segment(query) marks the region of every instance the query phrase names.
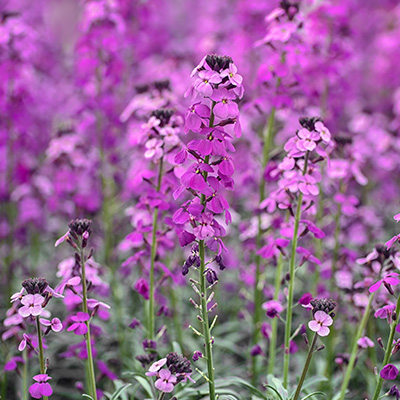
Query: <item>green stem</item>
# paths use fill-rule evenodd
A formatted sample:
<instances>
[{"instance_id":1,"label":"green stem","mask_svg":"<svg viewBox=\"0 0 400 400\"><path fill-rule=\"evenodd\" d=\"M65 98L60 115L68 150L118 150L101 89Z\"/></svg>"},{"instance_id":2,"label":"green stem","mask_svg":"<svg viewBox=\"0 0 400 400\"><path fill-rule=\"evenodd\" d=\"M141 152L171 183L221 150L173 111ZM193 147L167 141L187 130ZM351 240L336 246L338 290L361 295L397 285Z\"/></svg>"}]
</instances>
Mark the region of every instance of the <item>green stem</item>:
<instances>
[{"instance_id":1,"label":"green stem","mask_svg":"<svg viewBox=\"0 0 400 400\"><path fill-rule=\"evenodd\" d=\"M396 315L396 321L393 321L392 324L388 340L386 345L386 349L384 359L382 364L382 368L388 364L390 360L392 353L393 344L393 340L395 332L395 329L398 324L400 309L400 294L397 300L395 315ZM379 374L379 377L377 382L375 391L372 400L377 400L380 394L383 383L383 379L382 379Z\"/></svg>"},{"instance_id":2,"label":"green stem","mask_svg":"<svg viewBox=\"0 0 400 400\"><path fill-rule=\"evenodd\" d=\"M259 341L260 335L260 326L262 315L262 293L263 283L261 277L261 261L262 259L260 255L256 255L255 259L256 263L256 270L254 288L254 303L253 326L253 331L252 344L255 345ZM263 176L265 168L269 160L269 156L273 141L273 134L275 118L275 107L273 107L269 116L267 129L265 131L263 145L262 172L259 189L259 202L261 203L265 198L265 181ZM256 386L258 373L258 357L252 357L252 384ZM258 231L256 241L257 250L261 247L262 235L262 223L261 214L258 217Z\"/></svg>"},{"instance_id":3,"label":"green stem","mask_svg":"<svg viewBox=\"0 0 400 400\"><path fill-rule=\"evenodd\" d=\"M23 352L23 356L24 362L22 370L22 386L23 400L28 400L28 359L28 351L26 348Z\"/></svg>"},{"instance_id":4,"label":"green stem","mask_svg":"<svg viewBox=\"0 0 400 400\"><path fill-rule=\"evenodd\" d=\"M90 329L90 319L85 322L87 327L87 333L83 336L85 336L86 345L88 358L86 363L88 372L87 379L88 380L87 385L89 390L89 394L92 396L94 400L97 400L96 383L94 368L92 349ZM82 295L83 297L83 312L88 314L87 297L86 272L85 268L86 262L82 243L80 247L81 267Z\"/></svg>"},{"instance_id":5,"label":"green stem","mask_svg":"<svg viewBox=\"0 0 400 400\"><path fill-rule=\"evenodd\" d=\"M272 323L271 335L269 345L268 374L273 374L275 365L276 353L276 347L278 327L278 318L273 318ZM283 266L283 257L280 253L278 260L276 273L275 278L275 283L274 300L278 300L279 292L281 287L281 283Z\"/></svg>"},{"instance_id":6,"label":"green stem","mask_svg":"<svg viewBox=\"0 0 400 400\"><path fill-rule=\"evenodd\" d=\"M289 273L290 277L288 295L288 299L285 330L284 353L284 370L283 385L286 389L288 384L289 367L290 355L289 351L291 332L292 319L295 275L295 260L298 237L299 223L301 215L302 202L303 198L303 193L299 192L295 217L291 251L291 255L289 267ZM304 176L307 170L308 164L309 152L307 151L305 158L304 166L302 174Z\"/></svg>"},{"instance_id":7,"label":"green stem","mask_svg":"<svg viewBox=\"0 0 400 400\"><path fill-rule=\"evenodd\" d=\"M363 333L369 317L372 302L374 297L374 293L370 293L369 300L361 321L358 327L358 329L352 345L351 355L349 361L343 381L341 386L340 397L338 400L344 400L345 393L349 384L351 376L354 366L356 359L358 347L358 341Z\"/></svg>"},{"instance_id":8,"label":"green stem","mask_svg":"<svg viewBox=\"0 0 400 400\"><path fill-rule=\"evenodd\" d=\"M38 341L39 349L39 356L40 372L41 374L45 374L46 372L44 356L43 343L41 327L40 324L39 317L40 316L36 317L36 324ZM48 398L47 396L43 396L43 400L47 400Z\"/></svg>"},{"instance_id":9,"label":"green stem","mask_svg":"<svg viewBox=\"0 0 400 400\"><path fill-rule=\"evenodd\" d=\"M308 370L314 352L314 348L317 340L317 333L314 333L313 339L310 347L308 353L306 361L298 384L296 390L295 394L292 400L297 400L299 396Z\"/></svg>"},{"instance_id":10,"label":"green stem","mask_svg":"<svg viewBox=\"0 0 400 400\"><path fill-rule=\"evenodd\" d=\"M148 338L153 339L155 335L155 326L154 303L155 299L154 298L155 283L154 280L155 266L155 262L157 251L157 238L158 218L159 210L157 206L154 210L153 218L152 231L151 256L150 277L149 309L148 322ZM156 190L159 192L161 188L162 175L163 167L163 158L161 158L160 161L158 174L158 178Z\"/></svg>"},{"instance_id":11,"label":"green stem","mask_svg":"<svg viewBox=\"0 0 400 400\"><path fill-rule=\"evenodd\" d=\"M210 331L208 315L207 304L206 282L205 269L205 257L204 242L202 239L199 243L199 255L201 262L199 271L199 275L201 298L201 306L202 318L203 332L205 344L205 354L207 362L208 375L209 391L210 400L215 400L216 396L215 395L214 372L213 360L212 347L212 341Z\"/></svg>"}]
</instances>

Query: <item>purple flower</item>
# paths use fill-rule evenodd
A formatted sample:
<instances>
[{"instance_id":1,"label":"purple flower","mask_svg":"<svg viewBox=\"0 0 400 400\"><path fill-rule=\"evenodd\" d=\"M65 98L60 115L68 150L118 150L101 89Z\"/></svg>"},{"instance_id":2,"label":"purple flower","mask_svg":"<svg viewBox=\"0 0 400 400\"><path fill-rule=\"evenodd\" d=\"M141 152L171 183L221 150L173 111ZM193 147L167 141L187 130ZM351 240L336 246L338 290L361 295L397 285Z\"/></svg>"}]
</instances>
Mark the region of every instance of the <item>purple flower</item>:
<instances>
[{"instance_id":1,"label":"purple flower","mask_svg":"<svg viewBox=\"0 0 400 400\"><path fill-rule=\"evenodd\" d=\"M5 363L4 367L4 371L10 371L17 370L18 367L18 363L20 363L24 364L25 362L23 358L19 356L14 356L16 357L12 357L9 361Z\"/></svg>"},{"instance_id":2,"label":"purple flower","mask_svg":"<svg viewBox=\"0 0 400 400\"><path fill-rule=\"evenodd\" d=\"M243 77L241 75L237 74L237 67L232 63L230 63L228 69L225 70L220 73L220 76L224 78L224 77L228 77L229 80L232 85L239 86L241 85L243 81Z\"/></svg>"},{"instance_id":3,"label":"purple flower","mask_svg":"<svg viewBox=\"0 0 400 400\"><path fill-rule=\"evenodd\" d=\"M174 389L174 385L177 381L177 379L175 375L173 375L169 369L163 369L158 373L159 379L157 379L155 383L155 387L159 390L166 393L171 393Z\"/></svg>"},{"instance_id":4,"label":"purple flower","mask_svg":"<svg viewBox=\"0 0 400 400\"><path fill-rule=\"evenodd\" d=\"M389 292L389 293L393 294L393 290L391 289L391 285L395 286L399 284L400 282L399 275L396 273L388 273L384 278L378 281L369 288L369 292L372 293L378 290L382 284L383 283L386 288Z\"/></svg>"},{"instance_id":5,"label":"purple flower","mask_svg":"<svg viewBox=\"0 0 400 400\"><path fill-rule=\"evenodd\" d=\"M192 357L192 360L195 362L199 360L201 358L203 358L203 354L199 351L195 351Z\"/></svg>"},{"instance_id":6,"label":"purple flower","mask_svg":"<svg viewBox=\"0 0 400 400\"><path fill-rule=\"evenodd\" d=\"M319 134L323 142L328 143L330 142L331 136L330 132L321 121L319 121L315 123L315 129Z\"/></svg>"},{"instance_id":7,"label":"purple flower","mask_svg":"<svg viewBox=\"0 0 400 400\"><path fill-rule=\"evenodd\" d=\"M163 148L162 150L163 141L155 138L148 140L145 145L146 149L146 150L144 154L144 157L150 159L158 159L162 157L163 155Z\"/></svg>"},{"instance_id":8,"label":"purple flower","mask_svg":"<svg viewBox=\"0 0 400 400\"><path fill-rule=\"evenodd\" d=\"M385 380L395 380L397 377L399 373L398 369L392 364L388 364L384 366L380 372L380 377Z\"/></svg>"},{"instance_id":9,"label":"purple flower","mask_svg":"<svg viewBox=\"0 0 400 400\"><path fill-rule=\"evenodd\" d=\"M43 310L42 305L44 301L45 300L43 296L39 294L28 294L22 298L20 302L24 305L18 311L21 316L25 318L31 315L33 316L37 316L41 314Z\"/></svg>"},{"instance_id":10,"label":"purple flower","mask_svg":"<svg viewBox=\"0 0 400 400\"><path fill-rule=\"evenodd\" d=\"M390 239L390 240L386 242L386 245L388 250L392 247L395 242L400 242L400 234L399 234L397 235L396 235Z\"/></svg>"},{"instance_id":11,"label":"purple flower","mask_svg":"<svg viewBox=\"0 0 400 400\"><path fill-rule=\"evenodd\" d=\"M149 368L148 372L146 372L146 375L149 376L155 376L157 375L159 370L166 364L167 360L167 358L163 358L153 363Z\"/></svg>"},{"instance_id":12,"label":"purple flower","mask_svg":"<svg viewBox=\"0 0 400 400\"><path fill-rule=\"evenodd\" d=\"M283 307L279 301L274 300L270 300L262 305L262 307L265 311L266 309L266 315L270 318L274 318L278 316L280 312L282 312L284 308Z\"/></svg>"},{"instance_id":13,"label":"purple flower","mask_svg":"<svg viewBox=\"0 0 400 400\"><path fill-rule=\"evenodd\" d=\"M305 306L310 304L310 303L313 298L312 294L307 292L308 293L303 294L299 300L298 303Z\"/></svg>"},{"instance_id":14,"label":"purple flower","mask_svg":"<svg viewBox=\"0 0 400 400\"><path fill-rule=\"evenodd\" d=\"M323 311L317 311L314 315L314 320L313 320L308 323L309 328L320 336L325 336L329 335L330 331L331 330L327 327L332 325L333 324L333 320L328 314Z\"/></svg>"},{"instance_id":15,"label":"purple flower","mask_svg":"<svg viewBox=\"0 0 400 400\"><path fill-rule=\"evenodd\" d=\"M79 335L85 335L88 331L87 323L86 323L90 318L89 313L79 312L76 315L71 317L71 320L75 322L66 330L69 331L74 331L74 334Z\"/></svg>"},{"instance_id":16,"label":"purple flower","mask_svg":"<svg viewBox=\"0 0 400 400\"><path fill-rule=\"evenodd\" d=\"M213 94L213 88L212 84L216 84L220 83L222 79L221 78L219 74L216 72L203 70L198 73L199 78L196 80L194 85L197 91L206 97L211 97Z\"/></svg>"},{"instance_id":17,"label":"purple flower","mask_svg":"<svg viewBox=\"0 0 400 400\"><path fill-rule=\"evenodd\" d=\"M33 377L33 379L37 382L30 386L29 391L29 392L33 398L39 399L43 396L51 396L53 392L53 391L50 385L50 384L46 382L51 379L53 379L46 374L40 374Z\"/></svg>"},{"instance_id":18,"label":"purple flower","mask_svg":"<svg viewBox=\"0 0 400 400\"><path fill-rule=\"evenodd\" d=\"M362 337L357 341L357 343L360 348L373 348L375 345L373 341L369 338L366 336Z\"/></svg>"},{"instance_id":19,"label":"purple flower","mask_svg":"<svg viewBox=\"0 0 400 400\"><path fill-rule=\"evenodd\" d=\"M319 188L316 181L312 176L308 175L305 175L300 178L299 183L299 189L303 194L317 196L319 193Z\"/></svg>"},{"instance_id":20,"label":"purple flower","mask_svg":"<svg viewBox=\"0 0 400 400\"><path fill-rule=\"evenodd\" d=\"M320 136L317 132L311 131L311 132L307 129L306 128L302 128L297 133L300 140L296 143L298 150L303 151L311 151L315 149L316 147L316 141L320 140Z\"/></svg>"},{"instance_id":21,"label":"purple flower","mask_svg":"<svg viewBox=\"0 0 400 400\"><path fill-rule=\"evenodd\" d=\"M49 328L55 332L60 332L63 328L63 326L59 318L54 318L50 321L46 319L42 319L41 317L40 322L41 324Z\"/></svg>"},{"instance_id":22,"label":"purple flower","mask_svg":"<svg viewBox=\"0 0 400 400\"><path fill-rule=\"evenodd\" d=\"M139 278L136 282L134 286L134 289L142 296L147 300L149 300L149 292L150 288L148 282L143 278Z\"/></svg>"},{"instance_id":23,"label":"purple flower","mask_svg":"<svg viewBox=\"0 0 400 400\"><path fill-rule=\"evenodd\" d=\"M238 116L239 112L238 106L236 102L232 101L232 100L236 99L236 95L231 91L229 91L225 88L221 88L214 91L213 95L211 96L212 100L217 102L213 109L215 116L221 119L234 118Z\"/></svg>"}]
</instances>

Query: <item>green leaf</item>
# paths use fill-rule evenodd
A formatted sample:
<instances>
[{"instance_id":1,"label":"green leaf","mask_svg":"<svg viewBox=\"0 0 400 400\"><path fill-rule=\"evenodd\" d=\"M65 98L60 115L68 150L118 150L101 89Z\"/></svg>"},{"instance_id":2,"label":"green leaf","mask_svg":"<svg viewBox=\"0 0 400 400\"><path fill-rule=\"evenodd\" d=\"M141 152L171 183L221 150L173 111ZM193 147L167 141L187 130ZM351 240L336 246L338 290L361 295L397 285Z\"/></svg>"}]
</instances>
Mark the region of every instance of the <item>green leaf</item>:
<instances>
[{"instance_id":1,"label":"green leaf","mask_svg":"<svg viewBox=\"0 0 400 400\"><path fill-rule=\"evenodd\" d=\"M147 394L148 395L152 398L153 397L153 393L150 385L146 377L143 375L136 373L129 373L125 375L132 377L133 378L140 384Z\"/></svg>"},{"instance_id":2,"label":"green leaf","mask_svg":"<svg viewBox=\"0 0 400 400\"><path fill-rule=\"evenodd\" d=\"M129 383L118 388L113 394L111 398L111 400L117 400L122 393L132 385L133 384Z\"/></svg>"},{"instance_id":3,"label":"green leaf","mask_svg":"<svg viewBox=\"0 0 400 400\"><path fill-rule=\"evenodd\" d=\"M82 394L82 397L85 397L91 400L94 400L93 397L87 394Z\"/></svg>"},{"instance_id":4,"label":"green leaf","mask_svg":"<svg viewBox=\"0 0 400 400\"><path fill-rule=\"evenodd\" d=\"M302 400L305 400L310 398L315 395L321 395L325 397L326 397L326 394L320 391L315 391L317 392L314 392L310 394L305 397L302 398Z\"/></svg>"},{"instance_id":5,"label":"green leaf","mask_svg":"<svg viewBox=\"0 0 400 400\"><path fill-rule=\"evenodd\" d=\"M328 378L321 376L319 377L314 377L307 379L304 383L302 387L302 389L306 389L315 384L328 381Z\"/></svg>"},{"instance_id":6,"label":"green leaf","mask_svg":"<svg viewBox=\"0 0 400 400\"><path fill-rule=\"evenodd\" d=\"M284 400L280 393L278 391L274 386L268 384L263 386L273 391L276 393L280 400Z\"/></svg>"},{"instance_id":7,"label":"green leaf","mask_svg":"<svg viewBox=\"0 0 400 400\"><path fill-rule=\"evenodd\" d=\"M179 354L182 354L183 352L181 348L181 347L178 342L174 341L172 343L173 352L175 352Z\"/></svg>"}]
</instances>

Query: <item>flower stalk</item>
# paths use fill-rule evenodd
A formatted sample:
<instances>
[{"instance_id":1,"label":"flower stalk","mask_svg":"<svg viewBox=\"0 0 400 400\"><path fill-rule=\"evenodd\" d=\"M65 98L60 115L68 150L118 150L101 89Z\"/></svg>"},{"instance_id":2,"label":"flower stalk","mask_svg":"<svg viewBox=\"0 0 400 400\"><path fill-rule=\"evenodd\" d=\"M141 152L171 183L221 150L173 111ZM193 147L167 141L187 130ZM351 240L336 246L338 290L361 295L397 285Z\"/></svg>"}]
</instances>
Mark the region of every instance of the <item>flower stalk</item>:
<instances>
[{"instance_id":1,"label":"flower stalk","mask_svg":"<svg viewBox=\"0 0 400 400\"><path fill-rule=\"evenodd\" d=\"M153 216L152 231L151 255L150 278L149 300L148 329L148 339L154 339L155 333L155 326L154 303L154 294L155 284L154 280L155 266L155 262L157 250L157 239L158 217L159 210L158 207L155 207ZM159 165L158 178L156 190L159 192L161 188L162 177L163 167L163 158L161 158Z\"/></svg>"},{"instance_id":2,"label":"flower stalk","mask_svg":"<svg viewBox=\"0 0 400 400\"><path fill-rule=\"evenodd\" d=\"M385 356L383 361L382 366L383 367L388 364L392 356L393 342L396 326L398 325L400 309L400 295L397 300L396 308L395 312L396 318L396 320L392 322L392 324L388 339L386 346ZM372 400L378 400L382 388L383 382L383 378L379 375L376 385L374 394Z\"/></svg>"},{"instance_id":3,"label":"flower stalk","mask_svg":"<svg viewBox=\"0 0 400 400\"><path fill-rule=\"evenodd\" d=\"M86 343L87 353L88 358L86 363L87 367L87 383L89 394L94 398L92 399L97 400L96 381L95 377L93 357L91 340L90 325L90 319L85 322L87 329L87 333L84 335ZM80 247L81 269L82 295L82 308L84 313L88 314L87 295L86 272L85 268L86 266L86 261L84 252L83 239Z\"/></svg>"},{"instance_id":4,"label":"flower stalk","mask_svg":"<svg viewBox=\"0 0 400 400\"><path fill-rule=\"evenodd\" d=\"M44 356L43 341L42 333L40 325L39 316L38 316L34 319L36 319L36 325L38 341L39 349L39 357L40 373L45 375L46 371ZM43 400L47 400L48 398L47 396L43 396Z\"/></svg>"},{"instance_id":5,"label":"flower stalk","mask_svg":"<svg viewBox=\"0 0 400 400\"><path fill-rule=\"evenodd\" d=\"M350 381L351 376L354 366L356 359L358 347L358 341L362 335L366 326L370 313L372 302L374 297L374 293L370 293L369 300L361 321L358 327L357 332L352 345L351 353L349 361L343 381L341 387L340 395L339 400L344 400L345 394Z\"/></svg>"},{"instance_id":6,"label":"flower stalk","mask_svg":"<svg viewBox=\"0 0 400 400\"><path fill-rule=\"evenodd\" d=\"M289 283L288 298L287 312L285 328L284 353L284 364L283 385L286 389L288 384L290 354L289 351L291 332L294 292L295 272L295 260L298 238L299 224L301 216L301 212L303 197L303 193L299 192L295 217L291 251L291 255L289 269L290 279ZM306 174L308 165L309 151L307 151L305 156L304 167L302 172L303 176Z\"/></svg>"},{"instance_id":7,"label":"flower stalk","mask_svg":"<svg viewBox=\"0 0 400 400\"><path fill-rule=\"evenodd\" d=\"M297 400L301 392L302 387L308 371L310 364L314 351L315 346L317 341L317 332L315 332L308 352L306 361L298 384L294 395L293 400Z\"/></svg>"}]
</instances>

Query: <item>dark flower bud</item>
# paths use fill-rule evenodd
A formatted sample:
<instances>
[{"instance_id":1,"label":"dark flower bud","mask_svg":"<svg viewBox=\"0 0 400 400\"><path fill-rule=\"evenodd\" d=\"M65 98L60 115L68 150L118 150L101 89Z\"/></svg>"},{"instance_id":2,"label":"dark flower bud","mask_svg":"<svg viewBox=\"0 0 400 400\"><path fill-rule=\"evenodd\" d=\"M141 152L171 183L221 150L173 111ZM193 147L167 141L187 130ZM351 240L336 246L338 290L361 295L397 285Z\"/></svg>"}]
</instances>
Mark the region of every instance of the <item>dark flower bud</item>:
<instances>
[{"instance_id":1,"label":"dark flower bud","mask_svg":"<svg viewBox=\"0 0 400 400\"><path fill-rule=\"evenodd\" d=\"M155 350L157 348L157 344L154 340L146 339L142 343L144 350Z\"/></svg>"},{"instance_id":2,"label":"dark flower bud","mask_svg":"<svg viewBox=\"0 0 400 400\"><path fill-rule=\"evenodd\" d=\"M48 286L48 285L47 281L43 278L31 278L22 282L22 286L24 287L28 294L43 294Z\"/></svg>"},{"instance_id":3,"label":"dark flower bud","mask_svg":"<svg viewBox=\"0 0 400 400\"><path fill-rule=\"evenodd\" d=\"M396 385L393 385L390 389L387 394L389 396L395 396L396 398L396 400L399 400L400 398L400 392Z\"/></svg>"},{"instance_id":4,"label":"dark flower bud","mask_svg":"<svg viewBox=\"0 0 400 400\"><path fill-rule=\"evenodd\" d=\"M308 344L309 346L309 341L306 333L302 333L304 334L302 336L307 346Z\"/></svg>"},{"instance_id":5,"label":"dark flower bud","mask_svg":"<svg viewBox=\"0 0 400 400\"><path fill-rule=\"evenodd\" d=\"M299 120L300 123L302 127L307 129L310 131L314 131L315 129L315 124L318 122L322 122L322 119L319 117L301 117Z\"/></svg>"},{"instance_id":6,"label":"dark flower bud","mask_svg":"<svg viewBox=\"0 0 400 400\"><path fill-rule=\"evenodd\" d=\"M215 255L215 261L219 267L221 269L219 270L224 270L226 268L226 264L225 266L223 259L221 255L217 255L216 257Z\"/></svg>"},{"instance_id":7,"label":"dark flower bud","mask_svg":"<svg viewBox=\"0 0 400 400\"><path fill-rule=\"evenodd\" d=\"M210 269L207 269L206 274L206 278L210 285L214 284L218 279L216 272Z\"/></svg>"},{"instance_id":8,"label":"dark flower bud","mask_svg":"<svg viewBox=\"0 0 400 400\"><path fill-rule=\"evenodd\" d=\"M149 89L149 85L145 84L139 84L141 85L136 85L135 87L136 93L140 94L142 93L146 93Z\"/></svg>"},{"instance_id":9,"label":"dark flower bud","mask_svg":"<svg viewBox=\"0 0 400 400\"><path fill-rule=\"evenodd\" d=\"M179 355L175 352L171 353L169 353L166 358L167 358L167 365L172 374L182 374L191 373L192 371L191 367L190 362L187 358L183 357L183 355Z\"/></svg>"},{"instance_id":10,"label":"dark flower bud","mask_svg":"<svg viewBox=\"0 0 400 400\"><path fill-rule=\"evenodd\" d=\"M377 338L377 341L379 345L383 348L384 348L384 346L382 338L378 337L380 338Z\"/></svg>"},{"instance_id":11,"label":"dark flower bud","mask_svg":"<svg viewBox=\"0 0 400 400\"><path fill-rule=\"evenodd\" d=\"M233 61L231 57L227 56L223 56L212 54L214 55L207 55L205 60L212 70L219 72L228 68L231 63L233 63Z\"/></svg>"},{"instance_id":12,"label":"dark flower bud","mask_svg":"<svg viewBox=\"0 0 400 400\"><path fill-rule=\"evenodd\" d=\"M132 329L134 329L138 327L139 325L140 327L140 323L135 317L130 324L128 326Z\"/></svg>"},{"instance_id":13,"label":"dark flower bud","mask_svg":"<svg viewBox=\"0 0 400 400\"><path fill-rule=\"evenodd\" d=\"M153 82L154 87L158 90L161 91L166 90L170 90L170 81L169 79L166 79L162 80L158 80Z\"/></svg>"},{"instance_id":14,"label":"dark flower bud","mask_svg":"<svg viewBox=\"0 0 400 400\"><path fill-rule=\"evenodd\" d=\"M163 127L168 124L172 115L174 114L174 110L165 108L166 109L162 108L163 109L158 109L153 111L151 115L152 117L153 115L156 119L160 120L160 127Z\"/></svg>"},{"instance_id":15,"label":"dark flower bud","mask_svg":"<svg viewBox=\"0 0 400 400\"><path fill-rule=\"evenodd\" d=\"M261 348L258 344L257 344L253 346L250 352L250 354L252 357L256 357L256 356L264 354L263 353L263 352Z\"/></svg>"},{"instance_id":16,"label":"dark flower bud","mask_svg":"<svg viewBox=\"0 0 400 400\"><path fill-rule=\"evenodd\" d=\"M313 306L312 311L314 315L317 311L323 311L328 314L331 314L334 309L337 306L336 302L331 299L325 298L321 298L323 299L314 299L309 303Z\"/></svg>"},{"instance_id":17,"label":"dark flower bud","mask_svg":"<svg viewBox=\"0 0 400 400\"><path fill-rule=\"evenodd\" d=\"M87 219L75 219L69 223L70 232L73 236L74 233L77 237L82 236L86 231L88 235L90 235L92 231L91 227L92 223L92 221Z\"/></svg>"}]
</instances>

